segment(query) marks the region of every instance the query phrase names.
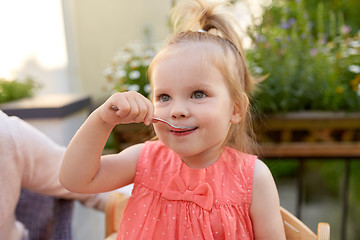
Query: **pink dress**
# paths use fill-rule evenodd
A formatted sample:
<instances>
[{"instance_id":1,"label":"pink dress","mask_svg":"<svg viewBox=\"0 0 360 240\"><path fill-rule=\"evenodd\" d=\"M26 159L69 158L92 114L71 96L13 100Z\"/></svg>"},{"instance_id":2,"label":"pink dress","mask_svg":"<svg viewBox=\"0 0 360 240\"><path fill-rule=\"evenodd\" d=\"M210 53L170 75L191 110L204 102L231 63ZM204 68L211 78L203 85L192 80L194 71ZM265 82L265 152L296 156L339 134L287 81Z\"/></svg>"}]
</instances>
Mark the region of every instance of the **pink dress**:
<instances>
[{"instance_id":1,"label":"pink dress","mask_svg":"<svg viewBox=\"0 0 360 240\"><path fill-rule=\"evenodd\" d=\"M187 239L253 239L253 232L250 214L250 208L252 193L252 185L254 166L257 156L245 154L227 147L220 158L212 165L203 169L193 169L184 164L176 154L159 141L146 142L138 161L137 170L132 195L122 217L117 239L148 239L164 239L168 240Z\"/></svg>"}]
</instances>

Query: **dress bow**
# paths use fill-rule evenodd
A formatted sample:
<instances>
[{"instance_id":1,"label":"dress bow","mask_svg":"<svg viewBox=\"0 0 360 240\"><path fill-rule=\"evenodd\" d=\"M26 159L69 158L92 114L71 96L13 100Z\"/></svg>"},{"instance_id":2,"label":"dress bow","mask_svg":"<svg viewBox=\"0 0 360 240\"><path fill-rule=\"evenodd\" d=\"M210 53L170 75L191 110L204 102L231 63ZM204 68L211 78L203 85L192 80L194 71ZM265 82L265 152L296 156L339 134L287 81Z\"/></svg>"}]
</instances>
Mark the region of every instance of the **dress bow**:
<instances>
[{"instance_id":1,"label":"dress bow","mask_svg":"<svg viewBox=\"0 0 360 240\"><path fill-rule=\"evenodd\" d=\"M179 175L175 174L170 180L162 195L165 199L172 200L177 200L194 202L194 203L207 210L211 210L213 203L213 191L208 183L202 183L197 186L194 190L189 190Z\"/></svg>"}]
</instances>

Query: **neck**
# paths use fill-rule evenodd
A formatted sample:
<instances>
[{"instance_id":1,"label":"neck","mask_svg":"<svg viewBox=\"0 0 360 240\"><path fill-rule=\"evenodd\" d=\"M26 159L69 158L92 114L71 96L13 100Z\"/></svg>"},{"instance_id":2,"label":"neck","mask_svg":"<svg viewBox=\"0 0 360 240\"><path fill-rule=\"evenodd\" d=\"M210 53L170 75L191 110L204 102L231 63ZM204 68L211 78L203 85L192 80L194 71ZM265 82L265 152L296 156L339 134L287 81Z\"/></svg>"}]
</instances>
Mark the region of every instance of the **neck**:
<instances>
[{"instance_id":1,"label":"neck","mask_svg":"<svg viewBox=\"0 0 360 240\"><path fill-rule=\"evenodd\" d=\"M222 146L221 148L219 148L209 149L208 151L192 156L180 156L181 160L185 163L184 164L191 168L196 169L202 169L210 166L216 162L218 160L222 153L224 149Z\"/></svg>"}]
</instances>

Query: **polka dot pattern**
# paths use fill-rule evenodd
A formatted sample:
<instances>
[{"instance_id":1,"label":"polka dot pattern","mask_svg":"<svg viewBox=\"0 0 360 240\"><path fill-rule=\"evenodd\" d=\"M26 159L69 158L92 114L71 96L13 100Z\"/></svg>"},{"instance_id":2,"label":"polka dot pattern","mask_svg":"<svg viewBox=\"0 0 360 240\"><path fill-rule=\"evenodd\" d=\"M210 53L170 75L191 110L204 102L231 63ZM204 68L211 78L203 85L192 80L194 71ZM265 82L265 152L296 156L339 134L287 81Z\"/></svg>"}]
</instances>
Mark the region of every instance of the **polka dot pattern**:
<instances>
[{"instance_id":1,"label":"polka dot pattern","mask_svg":"<svg viewBox=\"0 0 360 240\"><path fill-rule=\"evenodd\" d=\"M219 159L209 167L202 169L192 169L185 165L178 156L159 141L151 141L146 143L140 156L138 163L133 192L122 218L117 239L216 239L253 239L253 233L249 210L251 201L253 172L256 156L246 154L227 148ZM179 175L189 191L194 190L200 184L206 183L210 185L214 195L211 210L206 210L194 202L185 200L168 200L162 196L171 178L175 174Z\"/></svg>"}]
</instances>

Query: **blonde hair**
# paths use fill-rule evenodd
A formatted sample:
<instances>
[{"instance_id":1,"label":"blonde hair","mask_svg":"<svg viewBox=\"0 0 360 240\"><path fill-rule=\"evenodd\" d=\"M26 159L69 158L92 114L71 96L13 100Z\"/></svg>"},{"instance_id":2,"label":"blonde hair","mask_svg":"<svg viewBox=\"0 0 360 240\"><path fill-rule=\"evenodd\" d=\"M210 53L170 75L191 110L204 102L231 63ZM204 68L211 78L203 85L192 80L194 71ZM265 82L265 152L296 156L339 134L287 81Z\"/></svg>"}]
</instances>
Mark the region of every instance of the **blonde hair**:
<instances>
[{"instance_id":1,"label":"blonde hair","mask_svg":"<svg viewBox=\"0 0 360 240\"><path fill-rule=\"evenodd\" d=\"M168 56L173 56L180 52L182 47L186 47L190 43L198 42L203 43L201 53L207 59L218 68L223 75L233 101L241 110L241 121L237 124L232 124L224 144L227 146L249 153L253 153L256 149L255 139L252 128L251 113L249 103L250 93L256 83L250 75L246 65L244 51L236 28L237 24L233 16L226 11L227 4L224 2L207 2L200 0L182 0L172 11L172 19L174 26L174 33L168 40L164 47L153 60L149 67L150 82L153 66ZM212 48L209 51L209 44ZM228 61L232 61L230 65Z\"/></svg>"}]
</instances>

